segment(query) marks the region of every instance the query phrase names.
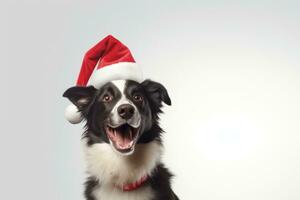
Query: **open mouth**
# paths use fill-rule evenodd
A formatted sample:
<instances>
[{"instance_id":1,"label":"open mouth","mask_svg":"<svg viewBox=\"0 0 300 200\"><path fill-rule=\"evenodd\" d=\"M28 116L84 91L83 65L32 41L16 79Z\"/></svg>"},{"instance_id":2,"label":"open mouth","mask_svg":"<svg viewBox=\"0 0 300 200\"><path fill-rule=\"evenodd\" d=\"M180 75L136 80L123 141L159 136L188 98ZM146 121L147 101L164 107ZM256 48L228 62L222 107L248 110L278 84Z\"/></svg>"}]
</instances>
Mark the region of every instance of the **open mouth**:
<instances>
[{"instance_id":1,"label":"open mouth","mask_svg":"<svg viewBox=\"0 0 300 200\"><path fill-rule=\"evenodd\" d=\"M138 137L139 132L139 128L135 128L126 123L117 127L114 127L114 128L108 125L106 128L106 132L108 137L116 150L122 153L128 153L134 150L134 147Z\"/></svg>"}]
</instances>

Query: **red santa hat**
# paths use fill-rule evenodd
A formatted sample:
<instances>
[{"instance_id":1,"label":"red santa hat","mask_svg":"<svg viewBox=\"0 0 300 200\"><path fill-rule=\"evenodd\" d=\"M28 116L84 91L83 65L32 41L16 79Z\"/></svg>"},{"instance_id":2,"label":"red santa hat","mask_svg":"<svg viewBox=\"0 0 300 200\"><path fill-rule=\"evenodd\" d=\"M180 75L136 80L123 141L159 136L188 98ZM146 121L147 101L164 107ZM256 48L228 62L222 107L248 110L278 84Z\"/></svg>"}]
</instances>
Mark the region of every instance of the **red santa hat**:
<instances>
[{"instance_id":1,"label":"red santa hat","mask_svg":"<svg viewBox=\"0 0 300 200\"><path fill-rule=\"evenodd\" d=\"M123 44L111 35L110 34L93 47L85 54L77 81L77 86L84 86L91 85L98 89L105 84L113 80L131 80L139 82L143 80L142 72L140 68L136 63L129 49ZM78 123L82 121L82 117L76 106L73 103L66 108L65 116L68 121L74 124Z\"/></svg>"}]
</instances>

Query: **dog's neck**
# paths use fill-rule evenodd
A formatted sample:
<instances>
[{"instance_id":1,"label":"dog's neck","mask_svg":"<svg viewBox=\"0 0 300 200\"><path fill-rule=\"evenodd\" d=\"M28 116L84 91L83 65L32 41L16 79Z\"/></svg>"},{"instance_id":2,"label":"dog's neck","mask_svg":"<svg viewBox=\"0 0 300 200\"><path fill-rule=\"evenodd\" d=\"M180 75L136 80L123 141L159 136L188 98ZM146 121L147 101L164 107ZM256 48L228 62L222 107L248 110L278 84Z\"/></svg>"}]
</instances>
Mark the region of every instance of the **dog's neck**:
<instances>
[{"instance_id":1,"label":"dog's neck","mask_svg":"<svg viewBox=\"0 0 300 200\"><path fill-rule=\"evenodd\" d=\"M162 146L160 142L155 140L151 142L144 144L137 144L134 152L132 155L124 156L118 154L111 148L110 144L104 143L98 143L88 146L86 143L86 139L83 139L83 144L85 156L87 163L87 171L90 176L97 178L102 185L107 185L113 187L117 185L123 185L129 183L133 183L138 180L142 177L146 175L150 176L152 172L160 161L162 152Z\"/></svg>"},{"instance_id":2,"label":"dog's neck","mask_svg":"<svg viewBox=\"0 0 300 200\"><path fill-rule=\"evenodd\" d=\"M149 178L149 176L147 175L145 175L138 180L132 183L130 183L117 186L119 185L117 185L115 186L124 192L128 192L133 191L141 187Z\"/></svg>"}]
</instances>

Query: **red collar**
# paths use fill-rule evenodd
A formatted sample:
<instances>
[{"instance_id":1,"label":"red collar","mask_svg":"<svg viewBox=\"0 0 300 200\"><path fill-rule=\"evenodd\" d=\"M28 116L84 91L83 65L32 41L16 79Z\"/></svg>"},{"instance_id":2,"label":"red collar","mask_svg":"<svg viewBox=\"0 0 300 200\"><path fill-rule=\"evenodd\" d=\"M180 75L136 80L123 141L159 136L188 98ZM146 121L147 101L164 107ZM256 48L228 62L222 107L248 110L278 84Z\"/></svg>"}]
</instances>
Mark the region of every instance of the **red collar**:
<instances>
[{"instance_id":1,"label":"red collar","mask_svg":"<svg viewBox=\"0 0 300 200\"><path fill-rule=\"evenodd\" d=\"M137 181L133 183L125 184L121 185L123 186L118 186L122 191L126 191L127 192L135 190L141 187L148 179L149 178L148 175L145 175Z\"/></svg>"}]
</instances>

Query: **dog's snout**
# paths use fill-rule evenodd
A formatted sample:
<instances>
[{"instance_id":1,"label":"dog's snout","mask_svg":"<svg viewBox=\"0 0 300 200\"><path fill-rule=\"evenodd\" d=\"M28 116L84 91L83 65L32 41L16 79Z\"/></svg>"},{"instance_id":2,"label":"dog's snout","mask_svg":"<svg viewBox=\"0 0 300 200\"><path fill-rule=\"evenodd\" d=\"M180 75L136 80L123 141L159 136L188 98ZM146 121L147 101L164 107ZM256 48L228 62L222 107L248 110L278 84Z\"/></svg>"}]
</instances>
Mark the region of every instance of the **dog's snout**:
<instances>
[{"instance_id":1,"label":"dog's snout","mask_svg":"<svg viewBox=\"0 0 300 200\"><path fill-rule=\"evenodd\" d=\"M129 104L122 104L124 105L120 105L117 110L120 117L124 119L129 119L133 116L134 112L135 111L133 106Z\"/></svg>"}]
</instances>

